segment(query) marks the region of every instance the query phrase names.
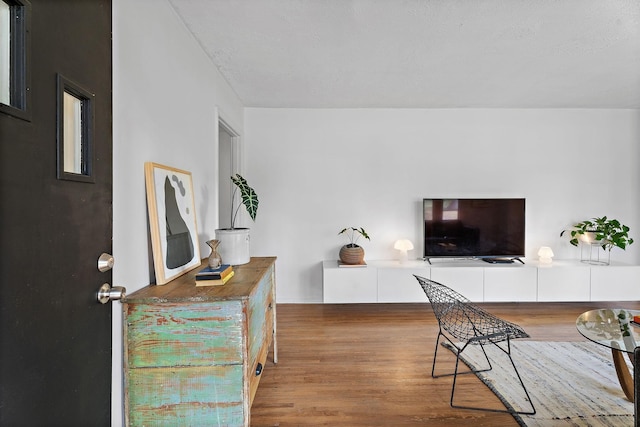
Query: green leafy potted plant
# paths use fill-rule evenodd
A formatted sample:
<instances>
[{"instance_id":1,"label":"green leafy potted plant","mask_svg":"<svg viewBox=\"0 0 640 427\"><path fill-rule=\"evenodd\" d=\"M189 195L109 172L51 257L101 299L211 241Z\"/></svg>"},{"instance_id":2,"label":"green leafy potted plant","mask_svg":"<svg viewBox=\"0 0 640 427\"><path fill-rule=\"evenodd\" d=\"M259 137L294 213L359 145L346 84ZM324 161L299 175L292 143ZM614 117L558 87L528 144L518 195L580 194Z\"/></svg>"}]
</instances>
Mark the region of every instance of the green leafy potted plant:
<instances>
[{"instance_id":1,"label":"green leafy potted plant","mask_svg":"<svg viewBox=\"0 0 640 427\"><path fill-rule=\"evenodd\" d=\"M236 177L232 176L231 179L236 186L233 192L231 210L231 229L235 228L235 222L240 208L243 203L251 219L255 221L257 213L259 200L257 195L253 188L249 186L245 178L243 178L240 174L236 174ZM239 191L241 198L241 202L237 206L234 210L233 206L236 196Z\"/></svg>"},{"instance_id":2,"label":"green leafy potted plant","mask_svg":"<svg viewBox=\"0 0 640 427\"><path fill-rule=\"evenodd\" d=\"M237 217L241 206L244 206L251 219L255 221L259 203L257 194L253 188L249 186L246 180L240 174L230 177L235 186L232 197L231 210L231 228L216 229L216 237L220 242L218 250L224 264L238 265L245 264L250 261L249 228L239 227L235 226ZM239 194L240 200L236 203L236 198Z\"/></svg>"},{"instance_id":3,"label":"green leafy potted plant","mask_svg":"<svg viewBox=\"0 0 640 427\"><path fill-rule=\"evenodd\" d=\"M560 235L563 236L565 232L569 231L570 242L573 246L577 246L581 243L593 246L594 245L600 246L604 250L608 252L607 255L610 256L610 251L615 247L625 250L627 246L631 245L634 241L629 235L630 228L616 219L610 219L606 216L593 218L579 222L573 225L571 230L567 230L563 230ZM608 264L608 261L603 262L599 261L593 262L599 264L603 263ZM586 262L591 260L582 260Z\"/></svg>"},{"instance_id":4,"label":"green leafy potted plant","mask_svg":"<svg viewBox=\"0 0 640 427\"><path fill-rule=\"evenodd\" d=\"M338 235L342 234L346 235L349 242L341 247L339 254L340 261L344 264L349 265L360 265L364 264L364 249L356 243L360 237L370 240L370 238L364 228L346 227L339 232Z\"/></svg>"}]
</instances>

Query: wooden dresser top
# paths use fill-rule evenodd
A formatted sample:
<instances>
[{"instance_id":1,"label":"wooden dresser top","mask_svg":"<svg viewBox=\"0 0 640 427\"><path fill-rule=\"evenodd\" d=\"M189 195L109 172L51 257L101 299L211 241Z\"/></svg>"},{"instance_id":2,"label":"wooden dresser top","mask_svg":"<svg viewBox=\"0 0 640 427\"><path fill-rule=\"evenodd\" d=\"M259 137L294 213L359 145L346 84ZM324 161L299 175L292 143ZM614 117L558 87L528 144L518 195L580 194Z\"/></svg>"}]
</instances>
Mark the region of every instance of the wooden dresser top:
<instances>
[{"instance_id":1,"label":"wooden dresser top","mask_svg":"<svg viewBox=\"0 0 640 427\"><path fill-rule=\"evenodd\" d=\"M207 259L203 259L200 266L169 282L164 285L151 284L125 297L122 301L123 303L144 304L172 303L181 302L201 302L225 300L246 299L251 295L262 277L275 262L276 257L252 257L249 263L233 267L235 274L225 285L196 287L195 282L195 274L206 265Z\"/></svg>"}]
</instances>

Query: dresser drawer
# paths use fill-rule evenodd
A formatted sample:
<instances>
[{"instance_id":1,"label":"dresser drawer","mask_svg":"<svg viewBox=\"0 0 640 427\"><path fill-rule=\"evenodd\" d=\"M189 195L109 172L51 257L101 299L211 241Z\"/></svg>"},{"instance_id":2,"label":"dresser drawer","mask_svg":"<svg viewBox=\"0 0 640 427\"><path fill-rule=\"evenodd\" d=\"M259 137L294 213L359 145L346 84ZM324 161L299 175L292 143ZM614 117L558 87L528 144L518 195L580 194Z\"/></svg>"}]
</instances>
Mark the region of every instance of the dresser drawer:
<instances>
[{"instance_id":1,"label":"dresser drawer","mask_svg":"<svg viewBox=\"0 0 640 427\"><path fill-rule=\"evenodd\" d=\"M249 373L249 387L250 399L249 404L251 405L255 396L261 377L262 377L268 354L269 346L265 341L265 345L261 349L257 357L257 359L253 365L253 369ZM259 366L261 367L260 374L257 374L257 370Z\"/></svg>"},{"instance_id":2,"label":"dresser drawer","mask_svg":"<svg viewBox=\"0 0 640 427\"><path fill-rule=\"evenodd\" d=\"M226 366L177 368L154 368L132 369L127 372L128 390L128 425L135 426L208 426L212 425L239 426L244 425L243 392L242 386L243 374L242 365L230 365Z\"/></svg>"},{"instance_id":3,"label":"dresser drawer","mask_svg":"<svg viewBox=\"0 0 640 427\"><path fill-rule=\"evenodd\" d=\"M254 364L261 350L271 335L273 328L272 313L273 297L272 292L273 268L271 268L268 273L263 276L254 294L250 296L248 307L248 321L249 355L250 367Z\"/></svg>"},{"instance_id":4,"label":"dresser drawer","mask_svg":"<svg viewBox=\"0 0 640 427\"><path fill-rule=\"evenodd\" d=\"M128 368L172 366L192 366L221 364L242 363L243 351L243 323L241 301L225 301L217 303L200 303L184 304L174 303L129 305L126 307Z\"/></svg>"}]
</instances>

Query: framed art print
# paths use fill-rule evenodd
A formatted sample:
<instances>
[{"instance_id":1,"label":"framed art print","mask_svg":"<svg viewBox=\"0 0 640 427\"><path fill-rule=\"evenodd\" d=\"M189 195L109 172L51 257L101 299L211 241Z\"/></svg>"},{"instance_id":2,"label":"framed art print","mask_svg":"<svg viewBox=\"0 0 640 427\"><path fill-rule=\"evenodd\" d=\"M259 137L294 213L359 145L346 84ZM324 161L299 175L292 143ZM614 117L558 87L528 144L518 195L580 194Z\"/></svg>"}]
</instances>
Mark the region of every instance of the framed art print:
<instances>
[{"instance_id":1,"label":"framed art print","mask_svg":"<svg viewBox=\"0 0 640 427\"><path fill-rule=\"evenodd\" d=\"M199 248L192 177L190 172L150 162L146 162L145 167L145 176L150 229L156 280L156 284L161 285L199 266L201 262Z\"/></svg>"}]
</instances>

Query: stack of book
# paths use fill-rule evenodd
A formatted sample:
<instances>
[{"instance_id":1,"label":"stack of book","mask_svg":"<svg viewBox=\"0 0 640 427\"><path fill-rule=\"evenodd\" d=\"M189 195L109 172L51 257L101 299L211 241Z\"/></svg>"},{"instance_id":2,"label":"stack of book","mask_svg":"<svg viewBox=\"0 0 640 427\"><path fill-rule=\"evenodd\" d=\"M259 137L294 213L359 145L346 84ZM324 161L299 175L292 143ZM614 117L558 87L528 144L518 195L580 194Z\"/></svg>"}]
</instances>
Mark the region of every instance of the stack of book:
<instances>
[{"instance_id":1,"label":"stack of book","mask_svg":"<svg viewBox=\"0 0 640 427\"><path fill-rule=\"evenodd\" d=\"M232 266L227 264L224 264L217 268L213 268L206 266L196 273L195 278L197 287L204 286L217 286L226 284L231 279L235 273Z\"/></svg>"}]
</instances>

